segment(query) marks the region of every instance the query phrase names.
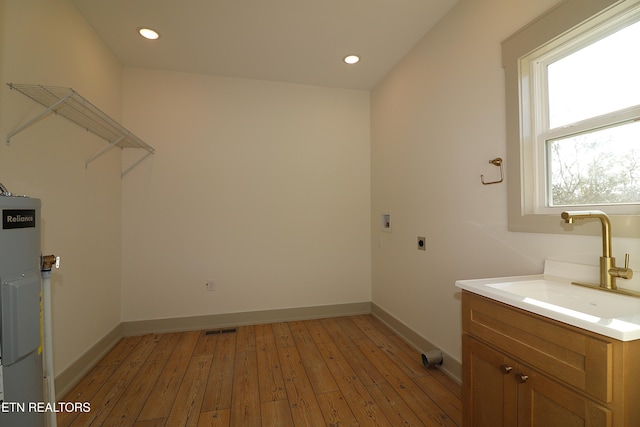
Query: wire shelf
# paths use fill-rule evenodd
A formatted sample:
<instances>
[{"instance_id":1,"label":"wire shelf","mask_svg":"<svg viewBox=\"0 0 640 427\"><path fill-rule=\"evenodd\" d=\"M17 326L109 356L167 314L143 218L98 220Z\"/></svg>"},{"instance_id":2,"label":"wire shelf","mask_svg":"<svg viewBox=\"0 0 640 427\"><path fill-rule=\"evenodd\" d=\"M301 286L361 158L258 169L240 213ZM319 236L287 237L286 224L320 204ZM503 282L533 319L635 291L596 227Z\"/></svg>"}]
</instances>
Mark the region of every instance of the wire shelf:
<instances>
[{"instance_id":1,"label":"wire shelf","mask_svg":"<svg viewBox=\"0 0 640 427\"><path fill-rule=\"evenodd\" d=\"M71 88L30 84L19 84L7 83L10 88L16 90L36 102L44 106L47 109L28 122L17 128L7 135L7 144L11 138L26 128L50 113L62 116L84 129L107 141L110 145L86 161L87 165L113 147L142 149L147 151L147 156L155 153L154 148L147 144L141 139L129 131Z\"/></svg>"}]
</instances>

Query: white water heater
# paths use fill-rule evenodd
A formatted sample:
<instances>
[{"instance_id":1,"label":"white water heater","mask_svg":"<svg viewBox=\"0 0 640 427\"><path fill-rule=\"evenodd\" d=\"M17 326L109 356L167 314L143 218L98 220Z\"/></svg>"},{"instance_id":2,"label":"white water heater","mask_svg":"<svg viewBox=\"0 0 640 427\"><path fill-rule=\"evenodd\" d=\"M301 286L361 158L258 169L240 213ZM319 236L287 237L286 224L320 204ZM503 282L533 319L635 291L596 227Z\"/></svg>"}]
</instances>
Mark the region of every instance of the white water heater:
<instances>
[{"instance_id":1,"label":"white water heater","mask_svg":"<svg viewBox=\"0 0 640 427\"><path fill-rule=\"evenodd\" d=\"M41 334L41 255L40 200L27 197L16 197L3 190L0 194L0 210L2 214L2 225L0 229L0 401L0 426L23 427L37 427L44 426L44 414L35 408L36 404L43 401L43 376Z\"/></svg>"}]
</instances>

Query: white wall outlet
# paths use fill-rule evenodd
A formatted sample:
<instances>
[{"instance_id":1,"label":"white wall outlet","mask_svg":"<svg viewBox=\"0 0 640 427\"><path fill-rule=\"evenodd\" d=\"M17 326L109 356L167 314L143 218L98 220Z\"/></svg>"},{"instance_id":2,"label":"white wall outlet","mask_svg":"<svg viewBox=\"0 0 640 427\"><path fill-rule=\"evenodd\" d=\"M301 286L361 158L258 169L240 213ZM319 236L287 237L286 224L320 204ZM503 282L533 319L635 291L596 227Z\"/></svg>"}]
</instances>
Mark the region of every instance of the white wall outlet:
<instances>
[{"instance_id":1,"label":"white wall outlet","mask_svg":"<svg viewBox=\"0 0 640 427\"><path fill-rule=\"evenodd\" d=\"M215 289L215 282L214 280L210 280L206 282L207 291L214 291Z\"/></svg>"}]
</instances>

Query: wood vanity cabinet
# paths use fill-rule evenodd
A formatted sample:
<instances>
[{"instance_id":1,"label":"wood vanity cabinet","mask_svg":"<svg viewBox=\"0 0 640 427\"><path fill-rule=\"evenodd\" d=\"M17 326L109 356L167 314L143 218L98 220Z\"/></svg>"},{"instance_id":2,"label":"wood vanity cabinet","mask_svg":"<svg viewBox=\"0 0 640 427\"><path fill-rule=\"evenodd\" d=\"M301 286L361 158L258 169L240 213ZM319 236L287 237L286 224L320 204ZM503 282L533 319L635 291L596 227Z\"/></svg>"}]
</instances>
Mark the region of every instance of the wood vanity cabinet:
<instances>
[{"instance_id":1,"label":"wood vanity cabinet","mask_svg":"<svg viewBox=\"0 0 640 427\"><path fill-rule=\"evenodd\" d=\"M522 310L464 290L462 294L463 408L463 426L468 427L571 427L575 426L594 427L640 427L640 340L623 342Z\"/></svg>"}]
</instances>

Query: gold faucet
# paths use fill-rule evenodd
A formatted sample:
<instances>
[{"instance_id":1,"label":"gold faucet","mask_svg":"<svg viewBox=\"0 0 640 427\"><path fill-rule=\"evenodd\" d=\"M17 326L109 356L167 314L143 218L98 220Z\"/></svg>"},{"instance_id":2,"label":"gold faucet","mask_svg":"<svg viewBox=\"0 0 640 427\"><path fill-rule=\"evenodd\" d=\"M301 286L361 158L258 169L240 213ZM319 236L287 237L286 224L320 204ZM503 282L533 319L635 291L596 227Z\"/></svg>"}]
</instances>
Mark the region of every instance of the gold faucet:
<instances>
[{"instance_id":1,"label":"gold faucet","mask_svg":"<svg viewBox=\"0 0 640 427\"><path fill-rule=\"evenodd\" d=\"M603 254L600 258L600 282L599 287L606 290L637 296L632 291L623 291L618 289L616 283L616 278L631 279L633 275L633 270L628 267L629 263L629 254L625 254L625 267L615 267L615 259L612 255L611 240L611 224L609 218L606 213L598 210L591 210L589 211L566 211L561 214L562 219L568 224L573 224L574 220L583 219L596 218L600 220L602 227L602 242ZM593 287L593 285L574 282L574 284Z\"/></svg>"}]
</instances>

